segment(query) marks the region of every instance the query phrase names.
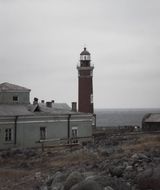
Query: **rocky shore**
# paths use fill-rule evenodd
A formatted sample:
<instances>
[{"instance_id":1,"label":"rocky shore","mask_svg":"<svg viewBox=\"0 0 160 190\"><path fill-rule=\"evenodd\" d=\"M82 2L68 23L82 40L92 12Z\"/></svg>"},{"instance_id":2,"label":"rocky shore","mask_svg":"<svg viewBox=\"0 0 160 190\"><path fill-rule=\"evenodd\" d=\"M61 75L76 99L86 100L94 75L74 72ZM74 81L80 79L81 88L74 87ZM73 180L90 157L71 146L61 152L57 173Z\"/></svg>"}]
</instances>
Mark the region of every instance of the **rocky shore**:
<instances>
[{"instance_id":1,"label":"rocky shore","mask_svg":"<svg viewBox=\"0 0 160 190\"><path fill-rule=\"evenodd\" d=\"M90 190L160 190L160 134L152 134L130 135L124 134L117 135L111 134L113 135L99 136L95 138L94 143L90 143L82 147L67 148L59 147L52 149L45 149L45 151L31 149L21 150L16 149L7 151L0 151L0 189L21 190Z\"/></svg>"}]
</instances>

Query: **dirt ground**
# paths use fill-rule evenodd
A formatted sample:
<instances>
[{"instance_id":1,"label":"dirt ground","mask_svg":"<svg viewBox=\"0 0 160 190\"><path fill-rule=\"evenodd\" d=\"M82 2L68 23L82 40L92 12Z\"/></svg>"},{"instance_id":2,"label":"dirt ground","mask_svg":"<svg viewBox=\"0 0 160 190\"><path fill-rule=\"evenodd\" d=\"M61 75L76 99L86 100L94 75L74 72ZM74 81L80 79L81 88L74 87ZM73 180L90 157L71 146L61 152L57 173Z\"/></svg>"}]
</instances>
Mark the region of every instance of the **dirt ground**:
<instances>
[{"instance_id":1,"label":"dirt ground","mask_svg":"<svg viewBox=\"0 0 160 190\"><path fill-rule=\"evenodd\" d=\"M156 148L160 149L160 134L156 135L133 135L129 136L121 134L123 135L117 136L105 137L105 136L97 138L94 144L91 144L86 147L77 147L73 149L61 147L59 148L46 149L43 153L41 149L17 150L18 149L3 151L0 152L0 190L38 190L40 186L44 183L46 179L51 173L55 173L57 171L63 171L72 169L81 168L85 167L92 168L91 166L95 166L101 164L106 159L113 159L118 157L121 158L122 156L137 152L152 151ZM119 147L123 151L115 151L109 152L107 156L102 154L100 150L101 147L104 147L104 145L108 147Z\"/></svg>"}]
</instances>

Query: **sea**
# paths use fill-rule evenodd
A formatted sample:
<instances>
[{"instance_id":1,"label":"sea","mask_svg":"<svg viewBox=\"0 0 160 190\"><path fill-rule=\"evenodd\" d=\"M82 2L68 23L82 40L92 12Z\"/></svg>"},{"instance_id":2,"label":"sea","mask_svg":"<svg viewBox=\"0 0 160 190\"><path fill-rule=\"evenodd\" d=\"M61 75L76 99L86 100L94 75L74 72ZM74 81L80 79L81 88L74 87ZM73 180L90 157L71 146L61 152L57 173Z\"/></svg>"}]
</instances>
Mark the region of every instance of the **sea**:
<instances>
[{"instance_id":1,"label":"sea","mask_svg":"<svg viewBox=\"0 0 160 190\"><path fill-rule=\"evenodd\" d=\"M160 108L147 108L129 109L121 109L117 108L119 109L95 109L96 119L96 126L99 127L106 127L123 126L140 126L140 128L142 124L142 120L145 115L149 113L160 113Z\"/></svg>"}]
</instances>

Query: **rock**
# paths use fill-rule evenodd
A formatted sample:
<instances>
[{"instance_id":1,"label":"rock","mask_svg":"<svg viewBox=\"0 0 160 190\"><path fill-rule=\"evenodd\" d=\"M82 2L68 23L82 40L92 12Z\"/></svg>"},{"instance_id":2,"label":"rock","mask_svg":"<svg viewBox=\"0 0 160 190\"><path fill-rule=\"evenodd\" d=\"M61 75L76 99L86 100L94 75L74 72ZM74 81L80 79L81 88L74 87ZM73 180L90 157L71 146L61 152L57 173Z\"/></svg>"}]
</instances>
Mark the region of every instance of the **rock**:
<instances>
[{"instance_id":1,"label":"rock","mask_svg":"<svg viewBox=\"0 0 160 190\"><path fill-rule=\"evenodd\" d=\"M64 187L63 186L61 183L57 183L55 184L49 188L51 189L49 190L60 190Z\"/></svg>"},{"instance_id":2,"label":"rock","mask_svg":"<svg viewBox=\"0 0 160 190\"><path fill-rule=\"evenodd\" d=\"M47 186L43 186L39 188L41 189L39 190L48 190Z\"/></svg>"},{"instance_id":3,"label":"rock","mask_svg":"<svg viewBox=\"0 0 160 190\"><path fill-rule=\"evenodd\" d=\"M47 181L44 183L46 183L48 187L58 186L57 185L57 184L62 183L64 183L65 177L65 175L59 171L54 174L51 173L47 178L45 181Z\"/></svg>"},{"instance_id":4,"label":"rock","mask_svg":"<svg viewBox=\"0 0 160 190\"><path fill-rule=\"evenodd\" d=\"M138 186L140 190L152 189L153 190L159 190L160 188L160 166L156 167L158 168L151 168L147 169L139 174L138 176L137 174L136 181Z\"/></svg>"},{"instance_id":5,"label":"rock","mask_svg":"<svg viewBox=\"0 0 160 190\"><path fill-rule=\"evenodd\" d=\"M108 186L103 189L105 190L114 190L112 187Z\"/></svg>"},{"instance_id":6,"label":"rock","mask_svg":"<svg viewBox=\"0 0 160 190\"><path fill-rule=\"evenodd\" d=\"M83 177L79 172L72 172L67 178L64 184L64 190L70 190L70 188L76 184L80 183L84 178Z\"/></svg>"},{"instance_id":7,"label":"rock","mask_svg":"<svg viewBox=\"0 0 160 190\"><path fill-rule=\"evenodd\" d=\"M123 175L124 167L119 166L117 167L113 167L113 166L109 168L109 171L112 177L114 176L118 177L122 177Z\"/></svg>"},{"instance_id":8,"label":"rock","mask_svg":"<svg viewBox=\"0 0 160 190\"><path fill-rule=\"evenodd\" d=\"M90 180L87 180L83 181L73 186L70 190L103 190L103 189L97 182Z\"/></svg>"},{"instance_id":9,"label":"rock","mask_svg":"<svg viewBox=\"0 0 160 190\"><path fill-rule=\"evenodd\" d=\"M145 154L141 153L137 153L133 154L131 158L133 161L133 162L142 161L142 160L145 161L149 161L150 160Z\"/></svg>"},{"instance_id":10,"label":"rock","mask_svg":"<svg viewBox=\"0 0 160 190\"><path fill-rule=\"evenodd\" d=\"M26 157L26 158L30 158L36 156L36 154L35 150L31 149L27 148L29 149L25 149L24 148L23 153Z\"/></svg>"},{"instance_id":11,"label":"rock","mask_svg":"<svg viewBox=\"0 0 160 190\"><path fill-rule=\"evenodd\" d=\"M26 161L25 163L25 161L18 164L18 166L19 168L28 169L32 167L31 164Z\"/></svg>"},{"instance_id":12,"label":"rock","mask_svg":"<svg viewBox=\"0 0 160 190\"><path fill-rule=\"evenodd\" d=\"M113 154L114 150L114 148L110 147L106 147L108 148L98 148L98 152L102 155L100 156L108 156L112 154Z\"/></svg>"},{"instance_id":13,"label":"rock","mask_svg":"<svg viewBox=\"0 0 160 190\"><path fill-rule=\"evenodd\" d=\"M50 185L50 189L53 190L61 190L63 188L63 184L65 179L65 175L62 173L58 171L58 173L57 171L53 177L52 184Z\"/></svg>"},{"instance_id":14,"label":"rock","mask_svg":"<svg viewBox=\"0 0 160 190\"><path fill-rule=\"evenodd\" d=\"M126 183L125 181L120 178L107 176L94 176L93 175L92 180L96 182L104 188L105 187L109 186L115 190L130 190L130 188Z\"/></svg>"},{"instance_id":15,"label":"rock","mask_svg":"<svg viewBox=\"0 0 160 190\"><path fill-rule=\"evenodd\" d=\"M64 183L65 177L63 173L58 171L58 172L55 173L54 178L52 183L54 184L59 183L61 183L63 181Z\"/></svg>"},{"instance_id":16,"label":"rock","mask_svg":"<svg viewBox=\"0 0 160 190\"><path fill-rule=\"evenodd\" d=\"M129 165L128 165L125 170L128 171L132 171L133 169L133 167Z\"/></svg>"}]
</instances>

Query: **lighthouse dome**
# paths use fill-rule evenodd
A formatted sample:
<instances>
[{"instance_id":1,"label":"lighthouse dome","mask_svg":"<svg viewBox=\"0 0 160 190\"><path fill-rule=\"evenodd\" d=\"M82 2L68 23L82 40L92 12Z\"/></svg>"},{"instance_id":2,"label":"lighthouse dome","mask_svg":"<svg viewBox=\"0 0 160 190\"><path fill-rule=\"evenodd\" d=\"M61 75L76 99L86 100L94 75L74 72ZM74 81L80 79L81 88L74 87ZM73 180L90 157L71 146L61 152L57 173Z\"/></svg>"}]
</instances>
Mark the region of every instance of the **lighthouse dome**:
<instances>
[{"instance_id":1,"label":"lighthouse dome","mask_svg":"<svg viewBox=\"0 0 160 190\"><path fill-rule=\"evenodd\" d=\"M80 54L81 55L90 55L90 53L86 50L86 46L84 49Z\"/></svg>"}]
</instances>

